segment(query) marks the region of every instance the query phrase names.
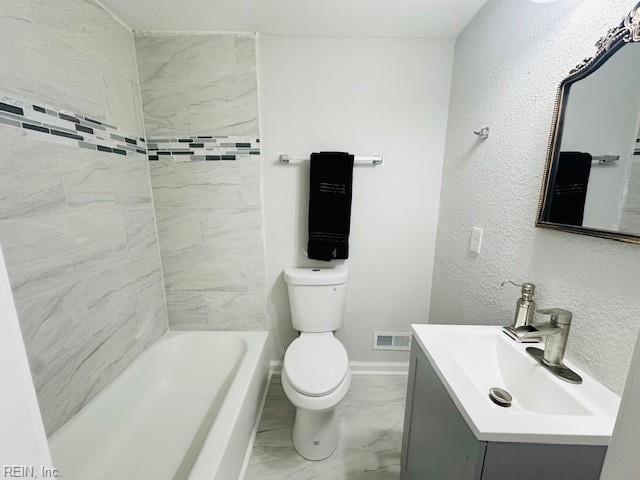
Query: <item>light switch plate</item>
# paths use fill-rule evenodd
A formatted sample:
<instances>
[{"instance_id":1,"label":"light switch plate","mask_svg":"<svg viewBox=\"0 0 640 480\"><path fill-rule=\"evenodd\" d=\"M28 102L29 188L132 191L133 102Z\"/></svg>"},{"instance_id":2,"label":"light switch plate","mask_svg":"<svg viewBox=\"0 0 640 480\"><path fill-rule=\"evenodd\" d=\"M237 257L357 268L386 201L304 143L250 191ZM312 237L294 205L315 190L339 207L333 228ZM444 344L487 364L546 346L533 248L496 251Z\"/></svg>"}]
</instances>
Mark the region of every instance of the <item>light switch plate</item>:
<instances>
[{"instance_id":1,"label":"light switch plate","mask_svg":"<svg viewBox=\"0 0 640 480\"><path fill-rule=\"evenodd\" d=\"M476 254L480 254L482 243L483 233L483 229L478 227L473 227L471 233L469 248L470 251Z\"/></svg>"}]
</instances>

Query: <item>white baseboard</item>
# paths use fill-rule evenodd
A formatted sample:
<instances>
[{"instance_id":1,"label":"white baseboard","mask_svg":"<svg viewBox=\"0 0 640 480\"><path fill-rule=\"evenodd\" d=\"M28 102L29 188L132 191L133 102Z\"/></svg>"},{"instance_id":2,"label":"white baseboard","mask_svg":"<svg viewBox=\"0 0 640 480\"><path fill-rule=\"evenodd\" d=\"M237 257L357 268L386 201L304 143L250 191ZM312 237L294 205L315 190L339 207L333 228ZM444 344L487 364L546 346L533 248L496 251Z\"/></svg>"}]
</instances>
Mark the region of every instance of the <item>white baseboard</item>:
<instances>
[{"instance_id":1,"label":"white baseboard","mask_svg":"<svg viewBox=\"0 0 640 480\"><path fill-rule=\"evenodd\" d=\"M366 362L352 361L350 364L352 375L408 375L409 362ZM282 368L282 361L270 361L270 373L273 375L280 375Z\"/></svg>"},{"instance_id":2,"label":"white baseboard","mask_svg":"<svg viewBox=\"0 0 640 480\"><path fill-rule=\"evenodd\" d=\"M352 375L408 375L409 366L409 362L381 362L363 361L365 362L352 361L350 364Z\"/></svg>"},{"instance_id":3,"label":"white baseboard","mask_svg":"<svg viewBox=\"0 0 640 480\"><path fill-rule=\"evenodd\" d=\"M266 388L265 388L257 416L246 451L245 456L241 470L238 477L238 480L244 480L247 472L251 456L257 433L262 416L263 412L270 386L273 373L272 375L270 370L267 380Z\"/></svg>"}]
</instances>

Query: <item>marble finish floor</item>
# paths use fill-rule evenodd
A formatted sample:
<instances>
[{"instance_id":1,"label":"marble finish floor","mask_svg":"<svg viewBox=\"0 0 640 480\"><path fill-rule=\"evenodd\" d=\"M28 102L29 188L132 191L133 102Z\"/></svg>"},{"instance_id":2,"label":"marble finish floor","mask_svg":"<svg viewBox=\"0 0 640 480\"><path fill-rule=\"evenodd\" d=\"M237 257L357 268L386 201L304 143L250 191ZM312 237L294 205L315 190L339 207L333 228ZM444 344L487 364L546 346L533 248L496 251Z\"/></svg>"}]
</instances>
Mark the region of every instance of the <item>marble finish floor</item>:
<instances>
[{"instance_id":1,"label":"marble finish floor","mask_svg":"<svg viewBox=\"0 0 640 480\"><path fill-rule=\"evenodd\" d=\"M270 387L249 464L246 480L398 480L400 473L400 456L407 377L402 375L357 375L352 377L351 389L337 409L341 424L341 435L337 449L331 457L321 462L308 461L299 456L292 445L291 434L295 411L285 395L279 377L274 377Z\"/></svg>"}]
</instances>

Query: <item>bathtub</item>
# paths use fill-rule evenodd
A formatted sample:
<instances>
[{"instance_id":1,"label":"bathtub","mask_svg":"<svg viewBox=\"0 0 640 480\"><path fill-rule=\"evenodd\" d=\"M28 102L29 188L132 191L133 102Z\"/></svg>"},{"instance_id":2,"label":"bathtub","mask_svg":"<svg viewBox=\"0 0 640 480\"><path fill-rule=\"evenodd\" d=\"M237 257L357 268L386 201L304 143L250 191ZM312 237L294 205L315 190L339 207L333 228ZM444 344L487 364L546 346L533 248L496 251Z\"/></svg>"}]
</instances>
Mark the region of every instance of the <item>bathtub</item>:
<instances>
[{"instance_id":1,"label":"bathtub","mask_svg":"<svg viewBox=\"0 0 640 480\"><path fill-rule=\"evenodd\" d=\"M165 336L140 356L111 384L49 439L54 464L60 469L64 480L206 480L235 480L241 475L267 386L268 375L267 332L168 332Z\"/></svg>"}]
</instances>

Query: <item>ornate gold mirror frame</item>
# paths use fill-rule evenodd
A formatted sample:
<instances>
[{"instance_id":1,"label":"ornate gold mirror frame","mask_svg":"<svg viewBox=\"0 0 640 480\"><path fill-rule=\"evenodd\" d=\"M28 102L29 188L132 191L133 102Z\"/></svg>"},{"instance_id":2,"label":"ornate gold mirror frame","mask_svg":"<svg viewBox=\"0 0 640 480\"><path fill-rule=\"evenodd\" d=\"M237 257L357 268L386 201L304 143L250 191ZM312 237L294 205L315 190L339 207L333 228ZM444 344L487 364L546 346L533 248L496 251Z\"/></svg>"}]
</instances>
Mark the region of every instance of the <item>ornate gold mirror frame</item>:
<instances>
[{"instance_id":1,"label":"ornate gold mirror frame","mask_svg":"<svg viewBox=\"0 0 640 480\"><path fill-rule=\"evenodd\" d=\"M610 57L618 50L628 43L640 42L640 1L629 13L619 25L609 30L596 44L597 51L595 55L582 61L570 73L560 84L556 98L554 115L540 197L536 227L545 228L633 243L640 244L640 234L637 235L626 233L553 223L543 220L544 209L548 204L549 186L552 175L552 170L559 155L560 145L564 122L564 114L567 104L569 87L574 83L586 77L595 71Z\"/></svg>"}]
</instances>

